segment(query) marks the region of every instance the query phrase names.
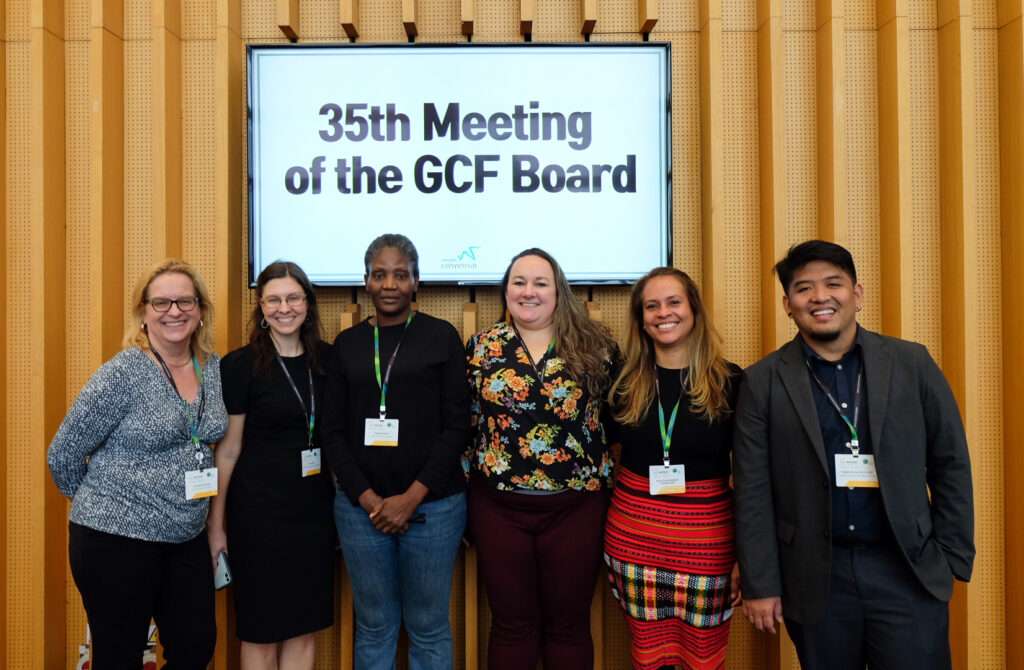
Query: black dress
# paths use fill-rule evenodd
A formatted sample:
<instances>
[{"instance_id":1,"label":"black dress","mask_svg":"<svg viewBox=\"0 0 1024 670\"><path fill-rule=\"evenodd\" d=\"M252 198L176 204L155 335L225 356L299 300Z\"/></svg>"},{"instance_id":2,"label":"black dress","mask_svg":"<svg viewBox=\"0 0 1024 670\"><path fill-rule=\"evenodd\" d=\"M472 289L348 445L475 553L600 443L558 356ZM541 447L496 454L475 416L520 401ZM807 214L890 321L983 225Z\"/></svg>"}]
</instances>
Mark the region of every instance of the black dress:
<instances>
[{"instance_id":1,"label":"black dress","mask_svg":"<svg viewBox=\"0 0 1024 670\"><path fill-rule=\"evenodd\" d=\"M258 375L253 371L254 353L249 345L229 354L221 362L224 400L229 414L246 414L241 452L230 481L226 510L226 531L237 617L237 633L240 640L257 643L277 642L333 625L334 574L336 567L336 537L332 511L333 487L324 457L321 474L302 478L300 452L307 447L306 415L278 362L272 359L269 371ZM307 355L282 359L308 409L310 403ZM322 408L325 377L314 375L318 424ZM326 344L322 349L321 361L325 360Z\"/></svg>"}]
</instances>

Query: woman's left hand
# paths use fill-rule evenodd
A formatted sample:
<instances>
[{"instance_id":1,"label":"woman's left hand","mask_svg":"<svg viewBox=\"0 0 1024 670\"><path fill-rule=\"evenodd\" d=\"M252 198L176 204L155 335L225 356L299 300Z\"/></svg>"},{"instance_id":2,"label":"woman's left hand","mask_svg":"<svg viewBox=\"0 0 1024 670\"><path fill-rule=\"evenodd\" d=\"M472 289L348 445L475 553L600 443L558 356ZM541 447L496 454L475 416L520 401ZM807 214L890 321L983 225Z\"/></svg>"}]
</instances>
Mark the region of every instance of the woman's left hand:
<instances>
[{"instance_id":1,"label":"woman's left hand","mask_svg":"<svg viewBox=\"0 0 1024 670\"><path fill-rule=\"evenodd\" d=\"M730 595L731 607L738 607L742 602L742 596L740 584L740 574L738 562L735 562L730 577Z\"/></svg>"}]
</instances>

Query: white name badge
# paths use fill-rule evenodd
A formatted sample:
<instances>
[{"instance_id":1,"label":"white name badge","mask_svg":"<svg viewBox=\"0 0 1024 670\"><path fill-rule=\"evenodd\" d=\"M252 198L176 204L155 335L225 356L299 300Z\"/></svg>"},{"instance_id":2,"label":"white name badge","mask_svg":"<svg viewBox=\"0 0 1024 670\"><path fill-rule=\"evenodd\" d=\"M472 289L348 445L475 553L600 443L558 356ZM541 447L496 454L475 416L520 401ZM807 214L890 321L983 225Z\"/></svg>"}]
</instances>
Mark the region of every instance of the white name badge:
<instances>
[{"instance_id":1,"label":"white name badge","mask_svg":"<svg viewBox=\"0 0 1024 670\"><path fill-rule=\"evenodd\" d=\"M398 446L398 439L399 419L381 419L367 418L365 421L364 444L367 446L380 447L394 447Z\"/></svg>"},{"instance_id":2,"label":"white name badge","mask_svg":"<svg viewBox=\"0 0 1024 670\"><path fill-rule=\"evenodd\" d=\"M685 466L681 465L653 465L649 467L649 491L651 495L686 493Z\"/></svg>"},{"instance_id":3,"label":"white name badge","mask_svg":"<svg viewBox=\"0 0 1024 670\"><path fill-rule=\"evenodd\" d=\"M196 500L218 495L218 472L216 467L211 467L203 469L186 471L185 476L185 494L186 500Z\"/></svg>"},{"instance_id":4,"label":"white name badge","mask_svg":"<svg viewBox=\"0 0 1024 670\"><path fill-rule=\"evenodd\" d=\"M835 454L836 486L854 488L879 488L879 482L875 466L874 456L869 454L854 455L850 454Z\"/></svg>"},{"instance_id":5,"label":"white name badge","mask_svg":"<svg viewBox=\"0 0 1024 670\"><path fill-rule=\"evenodd\" d=\"M301 471L302 477L307 477L316 475L321 472L321 452L320 448L314 448L301 451Z\"/></svg>"}]
</instances>

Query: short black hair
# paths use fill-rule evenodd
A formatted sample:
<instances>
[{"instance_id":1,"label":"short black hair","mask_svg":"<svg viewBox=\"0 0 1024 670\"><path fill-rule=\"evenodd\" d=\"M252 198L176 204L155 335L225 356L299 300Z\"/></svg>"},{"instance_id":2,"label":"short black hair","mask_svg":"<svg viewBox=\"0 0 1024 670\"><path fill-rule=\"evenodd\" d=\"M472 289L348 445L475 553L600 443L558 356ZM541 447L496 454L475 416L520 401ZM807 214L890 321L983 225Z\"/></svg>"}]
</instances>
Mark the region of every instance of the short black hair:
<instances>
[{"instance_id":1,"label":"short black hair","mask_svg":"<svg viewBox=\"0 0 1024 670\"><path fill-rule=\"evenodd\" d=\"M405 256L411 267L411 272L414 280L419 281L419 257L417 249L410 239L404 235L396 233L387 233L379 236L372 241L366 251L364 257L365 277L369 276L374 259L382 249L390 247L395 249Z\"/></svg>"},{"instance_id":2,"label":"short black hair","mask_svg":"<svg viewBox=\"0 0 1024 670\"><path fill-rule=\"evenodd\" d=\"M785 293L787 293L797 271L809 263L816 261L823 261L836 266L850 276L853 284L857 284L857 274L852 256L848 250L842 246L834 243L822 240L809 240L790 247L785 257L777 262L774 269Z\"/></svg>"}]
</instances>

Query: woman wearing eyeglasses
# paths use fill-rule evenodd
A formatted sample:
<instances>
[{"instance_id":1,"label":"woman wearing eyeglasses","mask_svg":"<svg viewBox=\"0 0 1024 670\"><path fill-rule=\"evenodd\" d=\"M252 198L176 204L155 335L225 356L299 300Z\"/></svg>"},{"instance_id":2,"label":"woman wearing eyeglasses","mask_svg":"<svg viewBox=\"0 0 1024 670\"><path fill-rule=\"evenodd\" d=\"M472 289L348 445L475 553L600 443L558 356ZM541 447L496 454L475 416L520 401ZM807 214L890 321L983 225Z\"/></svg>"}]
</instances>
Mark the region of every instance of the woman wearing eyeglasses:
<instances>
[{"instance_id":1,"label":"woman wearing eyeglasses","mask_svg":"<svg viewBox=\"0 0 1024 670\"><path fill-rule=\"evenodd\" d=\"M212 657L216 639L213 578L204 532L210 496L216 495L217 478L210 445L221 439L227 426L218 361L212 342L212 306L197 270L179 260L166 260L140 279L133 294L133 318L124 337L124 348L91 377L68 412L48 450L48 463L56 486L72 500L69 528L69 552L72 575L80 592L91 630L93 668L139 668L141 651L145 646L151 617L157 622L168 668L205 668Z\"/></svg>"},{"instance_id":2,"label":"woman wearing eyeglasses","mask_svg":"<svg viewBox=\"0 0 1024 670\"><path fill-rule=\"evenodd\" d=\"M316 296L307 275L295 263L280 261L268 265L258 277L248 345L229 354L221 361L225 403L229 417L227 434L216 451L221 493L212 505L209 523L209 547L213 565L224 551L230 558L243 670L312 668L315 660L314 632L333 624L333 578L336 556L332 507L334 488L322 466L317 426L322 412L325 377L322 372L324 352Z\"/></svg>"}]
</instances>

